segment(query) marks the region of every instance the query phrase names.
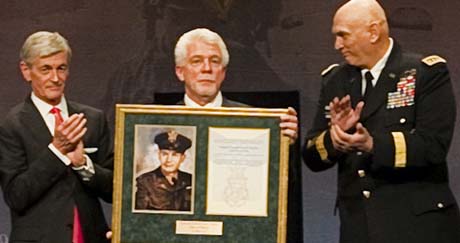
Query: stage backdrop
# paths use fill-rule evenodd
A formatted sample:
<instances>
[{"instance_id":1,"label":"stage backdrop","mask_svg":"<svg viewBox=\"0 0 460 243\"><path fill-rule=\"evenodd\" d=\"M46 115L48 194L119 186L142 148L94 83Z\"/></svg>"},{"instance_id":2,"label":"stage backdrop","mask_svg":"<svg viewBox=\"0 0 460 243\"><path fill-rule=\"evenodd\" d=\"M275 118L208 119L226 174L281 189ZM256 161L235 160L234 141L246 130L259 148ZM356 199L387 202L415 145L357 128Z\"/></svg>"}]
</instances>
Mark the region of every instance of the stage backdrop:
<instances>
[{"instance_id":1,"label":"stage backdrop","mask_svg":"<svg viewBox=\"0 0 460 243\"><path fill-rule=\"evenodd\" d=\"M222 34L227 43L231 55L228 76L223 86L224 91L298 91L300 95L300 107L302 138L310 125L320 86L320 72L331 63L341 62L341 58L333 48L333 37L330 32L331 20L340 0L273 0L265 1L249 0L243 1L209 0L184 1L174 0L96 1L82 0L43 0L39 1L17 0L2 2L0 9L0 54L2 88L0 92L0 113L2 117L15 104L23 100L31 90L20 75L18 68L18 52L26 36L38 30L59 31L69 40L74 52L71 67L71 74L66 93L67 98L106 110L113 123L113 104L117 102L134 103L154 103L154 93L177 92L183 89L173 74L172 47L179 34L196 27L208 27ZM391 34L404 48L428 54L439 54L448 60L458 104L460 100L460 46L457 42L460 37L460 26L456 17L460 11L460 2L456 0L387 0L383 3L391 23ZM312 173L302 165L303 207L304 242L326 243L338 241L338 219L333 213L336 189L336 170L319 173ZM449 155L451 184L457 198L460 198L460 129L458 123ZM9 210L0 197L0 242L6 242L10 227ZM107 214L110 218L110 205L105 205Z\"/></svg>"}]
</instances>

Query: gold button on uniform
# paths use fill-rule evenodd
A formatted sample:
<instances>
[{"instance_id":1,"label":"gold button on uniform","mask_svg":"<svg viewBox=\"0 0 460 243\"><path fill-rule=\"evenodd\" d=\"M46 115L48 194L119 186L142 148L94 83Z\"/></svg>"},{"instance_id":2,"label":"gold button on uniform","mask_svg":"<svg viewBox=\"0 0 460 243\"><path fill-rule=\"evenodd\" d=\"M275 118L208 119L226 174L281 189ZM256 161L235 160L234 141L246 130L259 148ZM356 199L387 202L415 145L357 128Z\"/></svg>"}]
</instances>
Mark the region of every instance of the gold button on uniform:
<instances>
[{"instance_id":1,"label":"gold button on uniform","mask_svg":"<svg viewBox=\"0 0 460 243\"><path fill-rule=\"evenodd\" d=\"M362 191L362 192L364 196L364 197L369 198L370 198L371 192L369 191Z\"/></svg>"},{"instance_id":2,"label":"gold button on uniform","mask_svg":"<svg viewBox=\"0 0 460 243\"><path fill-rule=\"evenodd\" d=\"M437 207L441 209L441 208L445 208L444 207L443 203L439 203L438 202Z\"/></svg>"},{"instance_id":3,"label":"gold button on uniform","mask_svg":"<svg viewBox=\"0 0 460 243\"><path fill-rule=\"evenodd\" d=\"M401 118L400 121L401 124L404 124L406 122L406 118Z\"/></svg>"},{"instance_id":4,"label":"gold button on uniform","mask_svg":"<svg viewBox=\"0 0 460 243\"><path fill-rule=\"evenodd\" d=\"M356 154L359 156L361 156L363 153L360 151L359 150Z\"/></svg>"},{"instance_id":5,"label":"gold button on uniform","mask_svg":"<svg viewBox=\"0 0 460 243\"><path fill-rule=\"evenodd\" d=\"M359 177L362 177L360 178L365 177L365 175L366 175L364 170L358 170L358 173Z\"/></svg>"}]
</instances>

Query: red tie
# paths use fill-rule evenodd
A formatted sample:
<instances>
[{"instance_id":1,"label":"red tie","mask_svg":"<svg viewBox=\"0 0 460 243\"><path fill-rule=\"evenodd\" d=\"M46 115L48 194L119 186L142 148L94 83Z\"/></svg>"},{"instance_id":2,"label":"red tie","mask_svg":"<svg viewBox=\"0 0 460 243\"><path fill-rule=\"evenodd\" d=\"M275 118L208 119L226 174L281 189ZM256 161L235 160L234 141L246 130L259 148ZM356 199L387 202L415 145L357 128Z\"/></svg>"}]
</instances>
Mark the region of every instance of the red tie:
<instances>
[{"instance_id":1,"label":"red tie","mask_svg":"<svg viewBox=\"0 0 460 243\"><path fill-rule=\"evenodd\" d=\"M75 205L73 212L74 213L73 230L73 235L72 242L75 243L84 243L83 234L81 226L79 216L78 209ZM61 115L61 111L58 107L54 107L49 111L54 115L55 121L55 129L64 121Z\"/></svg>"},{"instance_id":2,"label":"red tie","mask_svg":"<svg viewBox=\"0 0 460 243\"><path fill-rule=\"evenodd\" d=\"M78 211L77 207L75 205L74 210L74 214L73 233L73 243L84 243L83 234L82 229L80 223Z\"/></svg>"},{"instance_id":3,"label":"red tie","mask_svg":"<svg viewBox=\"0 0 460 243\"><path fill-rule=\"evenodd\" d=\"M61 115L61 110L59 108L55 107L54 107L49 111L54 115L55 121L55 129L64 121Z\"/></svg>"}]
</instances>

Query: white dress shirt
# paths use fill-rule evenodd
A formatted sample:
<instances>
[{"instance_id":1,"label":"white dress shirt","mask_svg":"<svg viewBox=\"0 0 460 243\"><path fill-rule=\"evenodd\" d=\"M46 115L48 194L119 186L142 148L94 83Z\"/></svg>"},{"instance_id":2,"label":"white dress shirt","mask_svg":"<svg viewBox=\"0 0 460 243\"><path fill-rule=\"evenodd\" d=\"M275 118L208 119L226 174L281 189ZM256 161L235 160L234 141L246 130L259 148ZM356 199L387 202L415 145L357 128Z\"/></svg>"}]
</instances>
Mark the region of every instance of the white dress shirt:
<instances>
[{"instance_id":1,"label":"white dress shirt","mask_svg":"<svg viewBox=\"0 0 460 243\"><path fill-rule=\"evenodd\" d=\"M223 99L223 97L220 90L214 100L202 106L193 101L186 93L184 96L184 102L186 106L193 107L213 107L215 108L222 107Z\"/></svg>"},{"instance_id":2,"label":"white dress shirt","mask_svg":"<svg viewBox=\"0 0 460 243\"><path fill-rule=\"evenodd\" d=\"M362 86L361 94L364 95L366 89L366 85L365 72L370 71L373 77L372 84L374 88L380 75L385 66L389 56L393 47L393 42L392 38L389 38L390 42L390 44L386 52L382 58L369 70L370 69L363 69L361 70L362 78Z\"/></svg>"}]
</instances>

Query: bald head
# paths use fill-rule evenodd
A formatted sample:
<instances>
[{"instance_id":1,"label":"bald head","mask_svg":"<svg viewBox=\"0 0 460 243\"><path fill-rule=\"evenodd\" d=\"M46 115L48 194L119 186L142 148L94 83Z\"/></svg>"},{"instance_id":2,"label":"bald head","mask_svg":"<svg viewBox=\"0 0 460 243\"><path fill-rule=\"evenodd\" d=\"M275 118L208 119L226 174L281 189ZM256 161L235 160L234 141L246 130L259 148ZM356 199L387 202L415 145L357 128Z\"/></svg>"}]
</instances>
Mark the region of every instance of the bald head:
<instances>
[{"instance_id":1,"label":"bald head","mask_svg":"<svg viewBox=\"0 0 460 243\"><path fill-rule=\"evenodd\" d=\"M389 44L389 30L387 21L384 10L376 0L350 0L339 8L336 13L333 20L332 32L336 37L335 48L341 52L345 59L349 64L370 69L383 56L387 49Z\"/></svg>"},{"instance_id":2,"label":"bald head","mask_svg":"<svg viewBox=\"0 0 460 243\"><path fill-rule=\"evenodd\" d=\"M338 9L334 18L344 18L349 20L347 21L355 21L363 25L370 25L374 23L380 24L385 31L388 36L388 26L386 16L384 10L376 0L350 0L345 4Z\"/></svg>"}]
</instances>

